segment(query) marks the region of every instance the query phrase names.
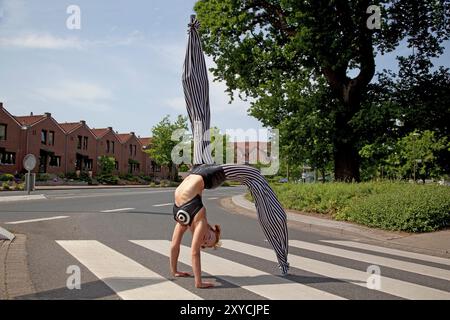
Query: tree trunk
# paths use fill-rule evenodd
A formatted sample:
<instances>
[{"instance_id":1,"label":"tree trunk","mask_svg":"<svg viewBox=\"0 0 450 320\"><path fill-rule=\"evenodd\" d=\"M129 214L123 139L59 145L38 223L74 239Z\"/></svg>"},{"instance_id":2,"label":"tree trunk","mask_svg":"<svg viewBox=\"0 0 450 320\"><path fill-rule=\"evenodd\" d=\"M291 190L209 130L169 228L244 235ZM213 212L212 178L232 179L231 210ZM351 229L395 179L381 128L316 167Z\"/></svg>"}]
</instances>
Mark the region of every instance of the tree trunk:
<instances>
[{"instance_id":1,"label":"tree trunk","mask_svg":"<svg viewBox=\"0 0 450 320\"><path fill-rule=\"evenodd\" d=\"M351 182L360 182L360 158L356 144L357 139L349 123L353 113L349 115L345 113L337 114L336 123L336 132L337 134L334 143L334 163L335 179L336 181Z\"/></svg>"}]
</instances>

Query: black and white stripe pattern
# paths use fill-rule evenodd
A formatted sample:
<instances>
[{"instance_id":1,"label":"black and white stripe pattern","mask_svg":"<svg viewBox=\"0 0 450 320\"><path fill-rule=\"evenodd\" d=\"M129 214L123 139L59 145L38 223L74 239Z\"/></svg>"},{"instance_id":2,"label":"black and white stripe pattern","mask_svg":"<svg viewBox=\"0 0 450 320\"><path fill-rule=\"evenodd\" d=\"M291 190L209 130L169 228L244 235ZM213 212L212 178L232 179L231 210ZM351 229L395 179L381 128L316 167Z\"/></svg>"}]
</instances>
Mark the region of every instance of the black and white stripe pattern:
<instances>
[{"instance_id":1,"label":"black and white stripe pattern","mask_svg":"<svg viewBox=\"0 0 450 320\"><path fill-rule=\"evenodd\" d=\"M194 164L213 164L210 147L210 136L205 137L205 133L210 130L210 109L208 76L198 30L200 24L193 16L189 25L189 41L184 66L183 85L188 113L194 138ZM288 273L289 265L287 261L288 249L288 235L286 214L275 194L259 171L253 167L242 165L227 164L222 166L227 180L237 181L247 186L254 198L258 217L264 233L269 242L275 250L282 274Z\"/></svg>"},{"instance_id":2,"label":"black and white stripe pattern","mask_svg":"<svg viewBox=\"0 0 450 320\"><path fill-rule=\"evenodd\" d=\"M193 16L189 25L189 39L183 69L182 81L186 104L192 131L194 138L194 155L193 164L210 164L214 163L210 150L210 135L208 131L210 127L210 112L209 89L209 85L206 65L200 39L198 32L199 24L198 20Z\"/></svg>"},{"instance_id":3,"label":"black and white stripe pattern","mask_svg":"<svg viewBox=\"0 0 450 320\"><path fill-rule=\"evenodd\" d=\"M258 169L244 165L226 164L221 166L223 169L227 180L240 182L248 187L255 201L255 205L257 210L257 215L264 233L267 239L274 249L276 254L281 271L284 275L288 272L289 266L287 259L288 253L288 239L287 216L275 194L268 184L265 178L263 177Z\"/></svg>"}]
</instances>

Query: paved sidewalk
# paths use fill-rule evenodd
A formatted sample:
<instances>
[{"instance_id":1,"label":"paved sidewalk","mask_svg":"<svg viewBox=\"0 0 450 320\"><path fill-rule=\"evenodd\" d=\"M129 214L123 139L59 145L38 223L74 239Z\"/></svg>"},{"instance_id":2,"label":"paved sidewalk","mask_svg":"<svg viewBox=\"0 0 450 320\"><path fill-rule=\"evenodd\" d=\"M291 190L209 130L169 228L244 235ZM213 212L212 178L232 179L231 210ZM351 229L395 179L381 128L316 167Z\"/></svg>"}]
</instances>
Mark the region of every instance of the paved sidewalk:
<instances>
[{"instance_id":1,"label":"paved sidewalk","mask_svg":"<svg viewBox=\"0 0 450 320\"><path fill-rule=\"evenodd\" d=\"M13 299L21 299L21 297L27 297L31 299L35 297L35 289L30 278L30 273L28 267L26 247L25 249L26 235L17 234L13 241L0 241L0 300Z\"/></svg>"},{"instance_id":2,"label":"paved sidewalk","mask_svg":"<svg viewBox=\"0 0 450 320\"><path fill-rule=\"evenodd\" d=\"M345 234L351 236L359 236L364 238L383 242L385 244L391 245L395 247L442 256L450 258L450 230L428 233L414 234L403 232L392 232L363 226L351 223L304 215L294 211L286 210L288 220L298 222L303 225L308 229L312 231L331 231L335 233ZM245 198L245 194L243 194L232 197L232 202L237 206L256 213L255 205Z\"/></svg>"}]
</instances>

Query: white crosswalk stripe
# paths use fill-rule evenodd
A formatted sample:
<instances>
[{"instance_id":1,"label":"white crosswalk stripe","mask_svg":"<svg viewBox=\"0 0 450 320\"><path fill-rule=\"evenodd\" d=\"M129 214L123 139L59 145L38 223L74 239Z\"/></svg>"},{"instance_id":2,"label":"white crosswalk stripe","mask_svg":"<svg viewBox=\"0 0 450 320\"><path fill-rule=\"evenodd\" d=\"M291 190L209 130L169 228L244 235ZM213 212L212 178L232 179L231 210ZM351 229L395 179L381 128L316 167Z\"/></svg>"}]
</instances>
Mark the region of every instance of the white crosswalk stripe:
<instances>
[{"instance_id":1,"label":"white crosswalk stripe","mask_svg":"<svg viewBox=\"0 0 450 320\"><path fill-rule=\"evenodd\" d=\"M450 259L411 252L395 249L366 244L352 241L343 241L325 240L320 241L326 243L334 244L347 247L361 249L376 252L389 254L394 255L401 257L405 257L414 259L419 260L441 264L448 265L450 266Z\"/></svg>"},{"instance_id":2,"label":"white crosswalk stripe","mask_svg":"<svg viewBox=\"0 0 450 320\"><path fill-rule=\"evenodd\" d=\"M286 300L317 299L332 299L334 300L343 298L320 290L297 283L283 278L277 277L256 269L218 257L207 253L201 252L201 262L202 270L226 281L234 284L266 298L274 300L279 299ZM131 242L164 255L168 255L170 251L170 242L165 240L139 240ZM191 260L190 249L185 246L181 246L179 261L186 264L191 264Z\"/></svg>"},{"instance_id":3,"label":"white crosswalk stripe","mask_svg":"<svg viewBox=\"0 0 450 320\"><path fill-rule=\"evenodd\" d=\"M289 242L291 246L335 256L361 261L375 265L384 266L418 274L429 276L446 280L450 280L450 270L446 270L425 265L419 264L378 256L332 247L330 246L320 245L303 241L293 240Z\"/></svg>"},{"instance_id":4,"label":"white crosswalk stripe","mask_svg":"<svg viewBox=\"0 0 450 320\"><path fill-rule=\"evenodd\" d=\"M360 271L345 267L312 259L297 256L290 254L289 259L291 267L301 269L309 272L352 283L356 285L366 287L367 283L368 275L366 271ZM419 285L382 276L381 281L381 287L380 291L403 298L416 300L439 299L450 299L450 293L440 290ZM222 247L228 249L240 252L252 256L275 262L276 258L272 250L231 240L222 240Z\"/></svg>"},{"instance_id":5,"label":"white crosswalk stripe","mask_svg":"<svg viewBox=\"0 0 450 320\"><path fill-rule=\"evenodd\" d=\"M62 240L56 242L114 291L121 299L170 300L195 300L203 298L174 282L151 270L152 266L144 266L123 254L96 240ZM297 300L310 299L330 300L347 299L333 289L333 293L297 282L246 265L242 255L228 259L215 255L213 251L206 252L202 251L201 256L202 271L252 293L271 300ZM325 255L338 256L357 261L389 266L391 268L437 278L444 276L448 270L395 259L361 253L313 243L291 240L290 246L309 250ZM325 277L342 281L358 290L367 290L367 281L370 275L366 270L360 270L297 255L291 253L288 258L294 275L296 268ZM414 283L387 277L381 274L381 285L378 292L412 300L443 299L450 300L450 292ZM222 240L222 248L272 262L278 262L272 249L232 240ZM428 256L392 249L384 250L380 247L349 241L327 241L322 242L378 252L394 253L398 256L434 262L441 261L439 257L434 261ZM170 240L128 240L132 243L166 257L170 257ZM181 246L179 259L180 263L191 265L191 253L189 247ZM192 282L192 291L195 289Z\"/></svg>"},{"instance_id":6,"label":"white crosswalk stripe","mask_svg":"<svg viewBox=\"0 0 450 320\"><path fill-rule=\"evenodd\" d=\"M78 241L57 241L57 243L84 265L96 276L104 282L123 299L140 300L181 300L183 299L196 300L201 298L187 290L177 285L109 247L97 241L82 240Z\"/></svg>"}]
</instances>

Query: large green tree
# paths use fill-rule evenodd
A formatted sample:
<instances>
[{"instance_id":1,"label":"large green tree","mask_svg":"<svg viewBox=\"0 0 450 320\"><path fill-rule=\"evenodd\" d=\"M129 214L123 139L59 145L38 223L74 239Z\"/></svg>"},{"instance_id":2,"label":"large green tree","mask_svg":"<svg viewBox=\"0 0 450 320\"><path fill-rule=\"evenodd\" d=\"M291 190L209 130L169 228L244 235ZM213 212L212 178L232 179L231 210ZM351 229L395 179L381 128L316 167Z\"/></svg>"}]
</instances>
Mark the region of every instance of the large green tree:
<instances>
[{"instance_id":1,"label":"large green tree","mask_svg":"<svg viewBox=\"0 0 450 320\"><path fill-rule=\"evenodd\" d=\"M324 79L336 100L329 116L332 126L327 138L332 142L335 176L337 180L360 180L360 158L358 152L362 139L351 121L361 110L368 97L368 86L375 74L375 54L394 51L402 42L414 50L414 55L420 57L423 62L427 62L443 53L442 42L450 37L449 2L445 0L314 0L307 1L291 0L200 0L194 6L202 25L201 32L205 51L212 56L217 66L213 71L215 78L226 82L230 94L237 90L243 98L250 97L254 99L250 112L268 126L277 127L290 112L293 87L301 93L311 83ZM368 28L368 21L373 22L368 9L372 4L381 8L382 30ZM322 112L322 106L316 105L314 112Z\"/></svg>"},{"instance_id":2,"label":"large green tree","mask_svg":"<svg viewBox=\"0 0 450 320\"><path fill-rule=\"evenodd\" d=\"M170 169L170 177L173 181L177 176L177 169L172 160L171 155L172 151L179 142L172 140L172 135L175 130L183 129L188 130L187 122L187 118L180 115L177 118L174 122L170 122L170 117L167 115L157 124L152 129L152 140L150 148L145 152L159 165L168 166Z\"/></svg>"}]
</instances>

